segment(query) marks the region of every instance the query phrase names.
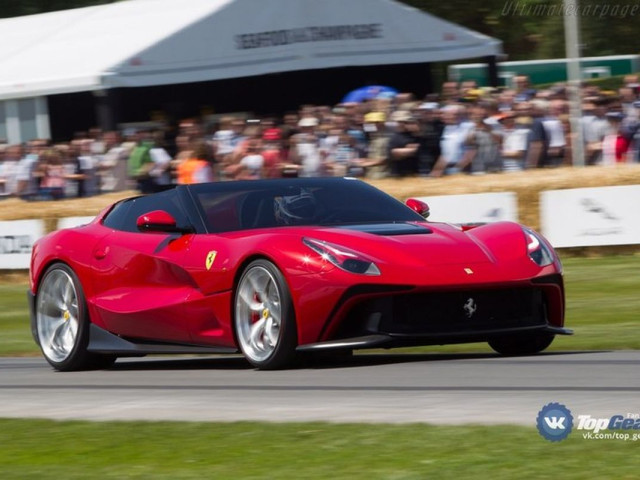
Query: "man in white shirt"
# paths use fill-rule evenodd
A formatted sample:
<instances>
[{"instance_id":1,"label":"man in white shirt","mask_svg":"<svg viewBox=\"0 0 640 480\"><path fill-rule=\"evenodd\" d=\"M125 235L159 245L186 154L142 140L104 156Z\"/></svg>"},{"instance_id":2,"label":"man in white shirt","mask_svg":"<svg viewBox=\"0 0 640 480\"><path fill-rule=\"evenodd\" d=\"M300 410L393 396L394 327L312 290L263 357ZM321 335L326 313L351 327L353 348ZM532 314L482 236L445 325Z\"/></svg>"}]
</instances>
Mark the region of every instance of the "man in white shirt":
<instances>
[{"instance_id":1,"label":"man in white shirt","mask_svg":"<svg viewBox=\"0 0 640 480\"><path fill-rule=\"evenodd\" d=\"M516 116L515 112L509 111L502 114L500 121L503 127L502 132L502 143L501 150L503 170L508 172L519 171L523 170L529 132L529 129L524 126L516 124Z\"/></svg>"},{"instance_id":2,"label":"man in white shirt","mask_svg":"<svg viewBox=\"0 0 640 480\"><path fill-rule=\"evenodd\" d=\"M114 131L109 131L104 134L103 138L106 152L101 157L99 163L99 170L101 178L101 192L112 192L126 190L128 178L127 171L127 163L131 150L132 143L125 144L121 142L119 134Z\"/></svg>"},{"instance_id":3,"label":"man in white shirt","mask_svg":"<svg viewBox=\"0 0 640 480\"><path fill-rule=\"evenodd\" d=\"M433 176L440 176L444 174L454 174L460 171L458 165L463 164L465 165L469 163L468 155L474 154L465 149L465 142L475 123L462 118L465 110L461 105L448 105L441 110L442 114L442 119L445 124L441 139L441 155L434 167L431 174Z\"/></svg>"},{"instance_id":4,"label":"man in white shirt","mask_svg":"<svg viewBox=\"0 0 640 480\"><path fill-rule=\"evenodd\" d=\"M31 200L38 194L39 184L39 180L34 173L41 154L47 146L47 140L33 140L29 142L29 152L21 158L18 165L17 178L17 195L26 200Z\"/></svg>"},{"instance_id":5,"label":"man in white shirt","mask_svg":"<svg viewBox=\"0 0 640 480\"><path fill-rule=\"evenodd\" d=\"M548 115L542 121L549 140L547 154L548 154L549 166L557 166L561 164L564 159L564 152L566 145L566 138L564 128L559 117L562 113L567 113L567 103L563 100L552 100L549 105Z\"/></svg>"},{"instance_id":6,"label":"man in white shirt","mask_svg":"<svg viewBox=\"0 0 640 480\"><path fill-rule=\"evenodd\" d=\"M320 152L318 138L315 133L315 129L318 124L318 120L314 117L304 117L299 121L298 126L300 129L300 133L294 135L291 140L292 144L290 155L294 163L300 165L301 169L300 176L305 177L311 177L320 176L323 172L323 164Z\"/></svg>"},{"instance_id":7,"label":"man in white shirt","mask_svg":"<svg viewBox=\"0 0 640 480\"><path fill-rule=\"evenodd\" d=\"M22 157L22 147L19 145L11 145L6 148L4 156L4 160L0 165L0 183L4 187L0 194L4 198L17 195L18 191L18 185L19 163Z\"/></svg>"}]
</instances>

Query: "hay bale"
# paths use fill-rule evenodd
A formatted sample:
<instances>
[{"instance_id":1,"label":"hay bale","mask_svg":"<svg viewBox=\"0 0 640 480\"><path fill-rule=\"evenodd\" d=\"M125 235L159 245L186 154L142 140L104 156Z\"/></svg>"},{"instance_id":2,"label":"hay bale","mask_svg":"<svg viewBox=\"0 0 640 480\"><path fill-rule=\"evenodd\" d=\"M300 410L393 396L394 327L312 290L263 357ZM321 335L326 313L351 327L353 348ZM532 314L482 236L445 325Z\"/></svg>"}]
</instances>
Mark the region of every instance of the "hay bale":
<instances>
[{"instance_id":1,"label":"hay bale","mask_svg":"<svg viewBox=\"0 0 640 480\"><path fill-rule=\"evenodd\" d=\"M477 176L457 175L440 178L409 178L372 180L370 183L402 201L415 196L431 196L511 191L518 195L519 221L536 229L540 228L539 209L539 192L546 190L640 184L640 164L614 166L612 167L600 167L540 169L509 173L491 174ZM17 199L8 199L0 202L0 220L12 220L36 218L55 219L72 216L84 216L95 215L108 205L120 199L136 195L135 190L101 195L89 198L42 202L27 202Z\"/></svg>"}]
</instances>

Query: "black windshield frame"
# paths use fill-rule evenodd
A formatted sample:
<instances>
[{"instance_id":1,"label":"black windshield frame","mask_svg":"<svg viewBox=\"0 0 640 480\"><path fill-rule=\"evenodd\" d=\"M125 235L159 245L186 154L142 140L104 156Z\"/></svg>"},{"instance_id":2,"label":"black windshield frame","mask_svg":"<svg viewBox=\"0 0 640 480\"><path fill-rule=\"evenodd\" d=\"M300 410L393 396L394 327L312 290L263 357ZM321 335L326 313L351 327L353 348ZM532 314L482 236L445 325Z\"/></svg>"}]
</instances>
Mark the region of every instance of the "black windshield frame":
<instances>
[{"instance_id":1,"label":"black windshield frame","mask_svg":"<svg viewBox=\"0 0 640 480\"><path fill-rule=\"evenodd\" d=\"M278 228L290 226L333 226L363 224L411 222L424 222L423 218L401 202L382 191L360 180L344 178L298 178L294 179L282 179L220 182L190 185L186 187L193 202L202 219L207 233L221 233L248 230L259 228ZM274 219L271 210L275 199L299 194L301 192L312 195L314 204L314 215L302 218L293 225L280 223L280 218Z\"/></svg>"}]
</instances>

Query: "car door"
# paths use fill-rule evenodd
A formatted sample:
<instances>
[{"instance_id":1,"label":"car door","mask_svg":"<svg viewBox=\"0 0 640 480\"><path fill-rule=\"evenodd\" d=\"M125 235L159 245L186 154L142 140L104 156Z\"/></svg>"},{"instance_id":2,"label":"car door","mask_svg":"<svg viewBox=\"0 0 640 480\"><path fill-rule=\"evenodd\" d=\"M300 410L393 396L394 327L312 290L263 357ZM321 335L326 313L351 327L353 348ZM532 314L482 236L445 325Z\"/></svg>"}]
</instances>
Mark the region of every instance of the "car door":
<instances>
[{"instance_id":1,"label":"car door","mask_svg":"<svg viewBox=\"0 0 640 480\"><path fill-rule=\"evenodd\" d=\"M174 190L150 196L135 198L117 206L121 210L105 218L104 225L112 228L111 232L97 243L93 251L92 258L94 274L94 296L89 300L104 328L125 337L186 343L190 341L189 313L185 309L185 301L197 287L184 266L184 259L196 234L189 233L139 232L136 223L139 216L155 210L164 210L174 217L178 225L187 226L189 221Z\"/></svg>"}]
</instances>

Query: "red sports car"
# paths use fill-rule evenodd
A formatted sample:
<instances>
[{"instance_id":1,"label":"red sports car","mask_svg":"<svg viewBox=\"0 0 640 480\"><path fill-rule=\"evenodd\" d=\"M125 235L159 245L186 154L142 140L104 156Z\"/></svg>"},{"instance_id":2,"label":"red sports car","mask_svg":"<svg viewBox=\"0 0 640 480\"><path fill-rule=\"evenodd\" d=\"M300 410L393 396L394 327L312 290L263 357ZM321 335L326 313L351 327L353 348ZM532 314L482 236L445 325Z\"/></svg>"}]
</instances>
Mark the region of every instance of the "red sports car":
<instances>
[{"instance_id":1,"label":"red sports car","mask_svg":"<svg viewBox=\"0 0 640 480\"><path fill-rule=\"evenodd\" d=\"M163 353L216 353L241 351L249 362L262 370L289 366L298 352L474 342L485 341L501 354L530 354L544 350L557 334L571 334L564 326L564 292L561 262L547 241L533 230L511 222L463 226L427 222L428 206L412 198L405 205L368 184L354 179L316 178L229 182L179 186L165 192L123 200L102 211L91 223L77 228L56 231L38 241L33 248L30 273L31 330L47 361L58 371L107 367L118 357Z\"/></svg>"}]
</instances>

